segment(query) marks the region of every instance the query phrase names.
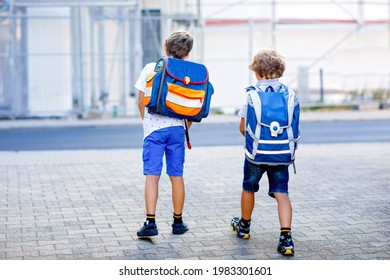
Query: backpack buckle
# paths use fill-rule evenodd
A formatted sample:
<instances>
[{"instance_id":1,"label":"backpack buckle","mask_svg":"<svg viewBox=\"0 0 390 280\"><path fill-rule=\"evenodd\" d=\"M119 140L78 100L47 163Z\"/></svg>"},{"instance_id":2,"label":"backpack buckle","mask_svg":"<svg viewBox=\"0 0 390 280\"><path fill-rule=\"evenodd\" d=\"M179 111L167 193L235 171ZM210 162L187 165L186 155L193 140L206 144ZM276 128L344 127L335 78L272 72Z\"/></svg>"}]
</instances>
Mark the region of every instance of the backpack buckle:
<instances>
[{"instance_id":1,"label":"backpack buckle","mask_svg":"<svg viewBox=\"0 0 390 280\"><path fill-rule=\"evenodd\" d=\"M186 76L185 78L184 76L183 83L184 85L188 86L190 82L191 82L190 77Z\"/></svg>"},{"instance_id":2,"label":"backpack buckle","mask_svg":"<svg viewBox=\"0 0 390 280\"><path fill-rule=\"evenodd\" d=\"M280 125L277 121L273 121L272 123L271 121L270 128L271 136L274 137L276 137L283 132L283 130L280 126Z\"/></svg>"}]
</instances>

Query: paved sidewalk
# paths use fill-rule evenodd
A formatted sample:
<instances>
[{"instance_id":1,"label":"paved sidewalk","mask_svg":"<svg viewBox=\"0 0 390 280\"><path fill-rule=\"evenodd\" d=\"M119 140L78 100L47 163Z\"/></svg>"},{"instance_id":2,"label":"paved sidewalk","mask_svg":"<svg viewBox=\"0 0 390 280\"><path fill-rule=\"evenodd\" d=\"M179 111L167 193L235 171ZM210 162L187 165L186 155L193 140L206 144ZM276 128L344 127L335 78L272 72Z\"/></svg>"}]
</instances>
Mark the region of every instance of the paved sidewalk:
<instances>
[{"instance_id":1,"label":"paved sidewalk","mask_svg":"<svg viewBox=\"0 0 390 280\"><path fill-rule=\"evenodd\" d=\"M185 178L187 191L184 218L191 229L185 234L177 237L171 234L172 211L169 179L164 175L161 179L157 218L160 234L151 240L139 240L135 233L145 220L141 149L28 152L0 152L0 259L129 259L133 260L158 259L263 259L267 260L284 259L276 251L279 228L275 201L267 196L267 188L263 186L256 197L256 207L253 214L252 235L249 240L238 239L229 229L230 218L239 215L243 156L242 147L195 147L187 152ZM389 191L390 173L390 143L375 143L371 144L347 144L301 145L297 153L297 175L291 174L290 193L294 211L293 232L296 248L294 259L314 260L349 259L390 259L390 195Z\"/></svg>"}]
</instances>

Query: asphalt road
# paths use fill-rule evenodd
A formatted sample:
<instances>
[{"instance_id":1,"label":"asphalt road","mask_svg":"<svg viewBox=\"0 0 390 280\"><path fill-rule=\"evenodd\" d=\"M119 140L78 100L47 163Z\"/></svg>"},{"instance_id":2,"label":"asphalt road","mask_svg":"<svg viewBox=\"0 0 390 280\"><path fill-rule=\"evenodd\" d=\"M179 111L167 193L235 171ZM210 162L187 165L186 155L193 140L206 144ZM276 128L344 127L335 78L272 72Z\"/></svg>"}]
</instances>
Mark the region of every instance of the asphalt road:
<instances>
[{"instance_id":1,"label":"asphalt road","mask_svg":"<svg viewBox=\"0 0 390 280\"><path fill-rule=\"evenodd\" d=\"M68 150L89 149L109 149L138 148L142 147L142 125L131 125L133 126L113 127L73 127L51 128L25 128L0 130L0 151ZM301 122L301 144L310 143L350 143L373 142L390 142L390 120L384 120L380 121L355 121ZM190 138L192 146L212 146L243 145L243 138L239 132L237 124L228 123L224 124L204 124L200 123L192 126L190 130Z\"/></svg>"}]
</instances>

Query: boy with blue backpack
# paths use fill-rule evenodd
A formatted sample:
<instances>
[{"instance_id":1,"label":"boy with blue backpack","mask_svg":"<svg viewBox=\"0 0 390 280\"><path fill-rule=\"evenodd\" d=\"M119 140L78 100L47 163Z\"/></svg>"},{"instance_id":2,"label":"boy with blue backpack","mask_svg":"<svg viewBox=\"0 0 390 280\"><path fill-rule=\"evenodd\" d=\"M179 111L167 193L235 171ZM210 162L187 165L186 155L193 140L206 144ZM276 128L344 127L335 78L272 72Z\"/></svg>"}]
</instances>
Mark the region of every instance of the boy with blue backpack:
<instances>
[{"instance_id":1,"label":"boy with blue backpack","mask_svg":"<svg viewBox=\"0 0 390 280\"><path fill-rule=\"evenodd\" d=\"M238 114L241 118L240 131L245 137L245 157L241 199L241 218L236 217L231 220L231 228L239 238L248 239L250 235L251 218L255 203L255 194L259 189L259 183L263 174L267 173L269 185L268 195L276 199L278 207L278 213L280 225L280 235L277 251L284 255L294 255L294 244L291 236L292 208L288 193L289 165L294 164L295 152L300 135L299 126L299 117L300 111L299 102L293 90L279 82L279 78L283 75L285 68L284 58L274 49L261 49L254 57L249 67L255 74L258 81L256 85L248 88L245 101Z\"/></svg>"},{"instance_id":2,"label":"boy with blue backpack","mask_svg":"<svg viewBox=\"0 0 390 280\"><path fill-rule=\"evenodd\" d=\"M189 141L188 130L193 122L199 122L208 115L210 107L211 97L214 91L210 82L207 68L202 64L186 60L193 46L193 38L189 33L183 30L179 30L172 33L165 42L164 47L166 54L155 63L146 64L134 86L139 90L138 106L143 122L144 135L143 156L143 169L146 176L145 190L146 220L143 226L136 234L140 237L154 236L158 234L155 218L155 213L158 195L158 185L163 165L162 160L165 154L166 164L166 172L169 176L172 186L173 215L172 234L183 234L189 229L182 219L182 211L184 206L185 192L183 174L185 154L184 136L187 140L187 147L191 148Z\"/></svg>"},{"instance_id":3,"label":"boy with blue backpack","mask_svg":"<svg viewBox=\"0 0 390 280\"><path fill-rule=\"evenodd\" d=\"M184 206L185 194L185 189L183 175L185 152L184 138L185 134L185 120L170 117L159 114L151 114L145 104L145 93L147 93L147 77L155 70L156 63L149 63L143 69L135 85L139 91L138 106L141 117L143 120L144 140L143 149L143 170L146 177L145 188L146 221L143 226L136 234L140 237L146 237L158 235L157 225L155 219L155 214L158 195L158 185L163 165L162 160L165 153L166 161L166 171L169 176L172 187L173 215L172 234L183 234L189 229L182 219L182 211ZM164 48L167 56L179 59L187 59L192 48L193 44L193 37L186 31L179 30L172 33L165 41ZM187 123L188 129L192 122Z\"/></svg>"}]
</instances>

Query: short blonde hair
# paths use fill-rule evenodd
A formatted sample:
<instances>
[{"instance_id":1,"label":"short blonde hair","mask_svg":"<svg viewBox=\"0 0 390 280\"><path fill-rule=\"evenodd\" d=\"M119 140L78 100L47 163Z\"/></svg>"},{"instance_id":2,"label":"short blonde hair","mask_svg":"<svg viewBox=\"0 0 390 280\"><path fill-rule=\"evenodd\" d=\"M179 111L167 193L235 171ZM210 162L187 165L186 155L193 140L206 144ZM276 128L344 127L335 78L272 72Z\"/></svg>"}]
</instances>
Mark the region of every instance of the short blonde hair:
<instances>
[{"instance_id":1,"label":"short blonde hair","mask_svg":"<svg viewBox=\"0 0 390 280\"><path fill-rule=\"evenodd\" d=\"M277 51L273 48L264 48L259 51L254 57L250 65L249 64L249 68L256 73L262 78L269 79L273 79L282 77L285 70L285 60L283 56Z\"/></svg>"}]
</instances>

